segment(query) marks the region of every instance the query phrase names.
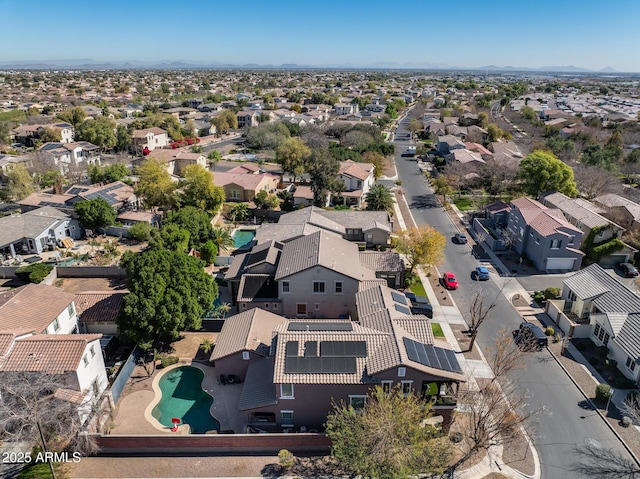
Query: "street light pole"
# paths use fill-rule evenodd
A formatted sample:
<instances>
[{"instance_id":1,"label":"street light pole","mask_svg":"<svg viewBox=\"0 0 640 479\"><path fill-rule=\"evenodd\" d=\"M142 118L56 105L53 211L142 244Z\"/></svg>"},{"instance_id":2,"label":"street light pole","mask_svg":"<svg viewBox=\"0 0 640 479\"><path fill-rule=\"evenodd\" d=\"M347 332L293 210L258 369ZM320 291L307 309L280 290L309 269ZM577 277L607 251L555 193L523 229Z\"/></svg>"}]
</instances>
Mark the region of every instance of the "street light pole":
<instances>
[{"instance_id":1,"label":"street light pole","mask_svg":"<svg viewBox=\"0 0 640 479\"><path fill-rule=\"evenodd\" d=\"M615 390L614 389L610 389L610 394L609 394L607 403L606 407L607 415L609 414L609 406L611 399L613 396L615 392Z\"/></svg>"}]
</instances>

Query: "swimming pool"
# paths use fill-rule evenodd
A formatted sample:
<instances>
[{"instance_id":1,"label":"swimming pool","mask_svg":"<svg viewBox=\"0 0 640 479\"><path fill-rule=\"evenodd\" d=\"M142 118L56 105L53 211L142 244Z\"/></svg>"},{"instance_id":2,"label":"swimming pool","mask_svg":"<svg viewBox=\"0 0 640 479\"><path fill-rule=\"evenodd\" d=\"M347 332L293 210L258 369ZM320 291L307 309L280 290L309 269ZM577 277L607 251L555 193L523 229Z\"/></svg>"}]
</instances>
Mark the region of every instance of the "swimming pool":
<instances>
[{"instance_id":1,"label":"swimming pool","mask_svg":"<svg viewBox=\"0 0 640 479\"><path fill-rule=\"evenodd\" d=\"M209 412L214 399L202 389L202 382L205 374L198 368L190 366L181 366L170 370L160 377L158 384L162 394L160 401L153 409L151 415L163 425L169 427L173 426L171 419L176 417L181 419L181 424L189 424L191 433L200 434L220 429L220 423Z\"/></svg>"},{"instance_id":2,"label":"swimming pool","mask_svg":"<svg viewBox=\"0 0 640 479\"><path fill-rule=\"evenodd\" d=\"M256 234L256 230L237 230L233 232L232 236L234 240L234 246L236 249L245 247L249 245L253 240Z\"/></svg>"}]
</instances>

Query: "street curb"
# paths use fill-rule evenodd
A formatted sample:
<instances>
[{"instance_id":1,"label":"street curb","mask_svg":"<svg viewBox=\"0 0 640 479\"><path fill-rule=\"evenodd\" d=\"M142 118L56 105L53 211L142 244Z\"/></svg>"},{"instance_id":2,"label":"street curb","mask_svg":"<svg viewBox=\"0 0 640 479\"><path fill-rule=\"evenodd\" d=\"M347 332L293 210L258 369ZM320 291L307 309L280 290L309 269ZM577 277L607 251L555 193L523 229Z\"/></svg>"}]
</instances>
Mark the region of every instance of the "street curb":
<instances>
[{"instance_id":1,"label":"street curb","mask_svg":"<svg viewBox=\"0 0 640 479\"><path fill-rule=\"evenodd\" d=\"M574 379L558 358L547 345L547 349L556 362L571 381L577 388L587 401L591 407L595 410L599 417L600 417L629 454L636 464L640 467L640 459L635 454L632 449L628 446L624 440L606 418L590 397L587 396L587 395L581 387Z\"/></svg>"}]
</instances>

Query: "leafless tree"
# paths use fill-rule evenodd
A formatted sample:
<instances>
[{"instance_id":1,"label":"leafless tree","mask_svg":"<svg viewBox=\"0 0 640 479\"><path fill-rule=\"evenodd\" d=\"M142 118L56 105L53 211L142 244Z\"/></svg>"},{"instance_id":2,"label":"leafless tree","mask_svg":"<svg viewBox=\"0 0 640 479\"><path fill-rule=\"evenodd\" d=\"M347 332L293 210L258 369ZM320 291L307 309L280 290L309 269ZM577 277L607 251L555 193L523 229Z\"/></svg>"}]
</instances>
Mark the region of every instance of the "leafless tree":
<instances>
[{"instance_id":1,"label":"leafless tree","mask_svg":"<svg viewBox=\"0 0 640 479\"><path fill-rule=\"evenodd\" d=\"M583 459L573 464L572 470L573 470L585 476L603 479L635 479L640 478L640 466L633 461L622 454L612 449L600 447L599 445L587 441L574 447L576 453Z\"/></svg>"},{"instance_id":2,"label":"leafless tree","mask_svg":"<svg viewBox=\"0 0 640 479\"><path fill-rule=\"evenodd\" d=\"M528 393L522 386L511 381L510 377L513 372L523 367L523 351L515 345L509 331L501 330L497 336L495 344L487 353L487 359L494 373L493 378L479 382L476 388L472 382L467 389L459 392L458 401L468 418L467 426L461 432L464 438L459 444L462 456L446 470L445 477L452 478L456 470L470 459L477 451L486 450L491 447L511 444L516 440L522 438L524 426L532 435L535 418L543 409L528 407Z\"/></svg>"},{"instance_id":3,"label":"leafless tree","mask_svg":"<svg viewBox=\"0 0 640 479\"><path fill-rule=\"evenodd\" d=\"M491 300L481 291L475 291L472 295L470 304L469 305L469 316L471 323L469 326L470 340L468 351L472 350L475 343L480 326L487 320L492 309L496 307L498 296L497 296ZM502 293L499 291L498 295Z\"/></svg>"},{"instance_id":4,"label":"leafless tree","mask_svg":"<svg viewBox=\"0 0 640 479\"><path fill-rule=\"evenodd\" d=\"M615 174L594 166L587 166L580 164L573 165L574 177L577 187L581 194L588 199L592 199L600 195L608 193L619 193L622 189L622 184L620 180Z\"/></svg>"},{"instance_id":5,"label":"leafless tree","mask_svg":"<svg viewBox=\"0 0 640 479\"><path fill-rule=\"evenodd\" d=\"M3 372L0 377L0 439L8 441L22 441L42 447L44 451L61 451L65 449L88 454L97 451L97 446L85 429L86 418L96 411L96 405L84 403L83 394L69 389L62 375L54 375L41 372Z\"/></svg>"}]
</instances>

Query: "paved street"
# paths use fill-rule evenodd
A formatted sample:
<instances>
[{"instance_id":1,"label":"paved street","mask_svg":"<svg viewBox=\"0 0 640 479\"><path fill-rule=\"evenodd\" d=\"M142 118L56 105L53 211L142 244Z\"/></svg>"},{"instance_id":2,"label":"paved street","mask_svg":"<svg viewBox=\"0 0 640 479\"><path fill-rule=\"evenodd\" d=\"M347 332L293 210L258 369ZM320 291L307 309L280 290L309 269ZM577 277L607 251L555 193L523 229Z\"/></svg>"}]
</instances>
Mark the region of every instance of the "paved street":
<instances>
[{"instance_id":1,"label":"paved street","mask_svg":"<svg viewBox=\"0 0 640 479\"><path fill-rule=\"evenodd\" d=\"M625 454L624 450L611 432L600 418L594 415L585 415L583 410L578 404L585 399L566 375L552 359L547 350L530 354L526 361L526 369L520 372L518 380L531 394L530 404L532 408L543 407L545 411L538 416L534 440L541 461L541 478L580 477L570 466L578 459L573 448L578 444L594 440L603 446ZM522 318L504 295L502 289L509 289L510 283L519 279L501 277L492 270L491 279L482 283L473 280L471 273L480 262L471 254L470 246L454 244L451 239L458 230L440 205L414 160L399 156L409 143L403 139L409 119L403 119L398 129L401 140L396 142L396 160L398 173L406 198L417 225L430 224L444 234L447 239L445 253L446 259L439 271L451 271L455 273L460 285L459 289L452 292L452 297L464 316L468 308L468 300L472 292L479 289L484 292L490 301L495 297L497 302L490 319L479 331L478 342L483 350L492 345L497 332L502 328L509 330L516 329ZM556 286L557 279L563 280L554 276L552 280L546 277L522 281L535 289L544 289L541 285Z\"/></svg>"}]
</instances>

